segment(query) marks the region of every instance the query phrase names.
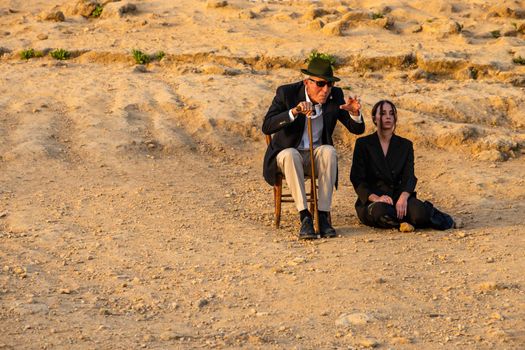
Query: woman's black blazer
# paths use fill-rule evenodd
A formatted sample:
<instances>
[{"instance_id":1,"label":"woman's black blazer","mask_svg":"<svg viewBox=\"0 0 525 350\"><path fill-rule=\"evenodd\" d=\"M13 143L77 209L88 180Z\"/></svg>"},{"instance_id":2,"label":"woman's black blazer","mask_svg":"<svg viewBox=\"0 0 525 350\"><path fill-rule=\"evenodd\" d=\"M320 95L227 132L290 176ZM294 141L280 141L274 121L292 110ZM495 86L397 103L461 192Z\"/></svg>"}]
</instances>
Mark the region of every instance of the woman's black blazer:
<instances>
[{"instance_id":1,"label":"woman's black blazer","mask_svg":"<svg viewBox=\"0 0 525 350\"><path fill-rule=\"evenodd\" d=\"M350 175L350 179L358 196L356 207L367 205L369 195L373 193L380 196L387 195L391 197L395 204L401 193L405 191L415 196L415 189L417 181L414 172L414 156L413 145L411 141L394 134L391 139L388 151L386 157L384 156L377 132L357 139L355 146Z\"/></svg>"}]
</instances>

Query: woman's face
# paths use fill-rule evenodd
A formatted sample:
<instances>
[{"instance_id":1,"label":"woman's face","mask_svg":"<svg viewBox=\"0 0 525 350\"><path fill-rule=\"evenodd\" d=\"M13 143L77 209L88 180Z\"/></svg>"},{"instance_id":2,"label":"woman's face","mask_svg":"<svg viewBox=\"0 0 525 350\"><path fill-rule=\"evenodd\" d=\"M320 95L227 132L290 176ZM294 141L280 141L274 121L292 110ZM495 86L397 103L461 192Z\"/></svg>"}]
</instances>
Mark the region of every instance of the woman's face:
<instances>
[{"instance_id":1,"label":"woman's face","mask_svg":"<svg viewBox=\"0 0 525 350\"><path fill-rule=\"evenodd\" d=\"M393 130L396 124L394 111L392 107L389 103L383 103L382 107L378 108L376 112L376 121L377 127L383 130Z\"/></svg>"}]
</instances>

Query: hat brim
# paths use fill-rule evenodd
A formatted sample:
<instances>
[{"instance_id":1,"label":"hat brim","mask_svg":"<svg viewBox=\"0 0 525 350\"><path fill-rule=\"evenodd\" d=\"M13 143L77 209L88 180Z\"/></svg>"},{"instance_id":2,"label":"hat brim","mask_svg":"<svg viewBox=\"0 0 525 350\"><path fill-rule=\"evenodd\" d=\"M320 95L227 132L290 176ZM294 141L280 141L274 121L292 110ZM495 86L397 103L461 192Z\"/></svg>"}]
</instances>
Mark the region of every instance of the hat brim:
<instances>
[{"instance_id":1,"label":"hat brim","mask_svg":"<svg viewBox=\"0 0 525 350\"><path fill-rule=\"evenodd\" d=\"M316 74L311 72L306 69L301 69L301 72L306 75L318 77L330 82L335 82L340 81L340 78L333 76L327 76Z\"/></svg>"}]
</instances>

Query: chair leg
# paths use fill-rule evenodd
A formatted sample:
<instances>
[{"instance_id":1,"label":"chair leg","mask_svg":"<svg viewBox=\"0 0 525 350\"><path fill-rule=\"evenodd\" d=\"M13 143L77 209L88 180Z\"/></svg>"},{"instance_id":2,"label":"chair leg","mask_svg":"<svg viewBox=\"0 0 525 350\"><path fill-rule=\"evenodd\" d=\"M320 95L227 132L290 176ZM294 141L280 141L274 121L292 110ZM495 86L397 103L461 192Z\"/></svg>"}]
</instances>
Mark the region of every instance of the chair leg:
<instances>
[{"instance_id":1,"label":"chair leg","mask_svg":"<svg viewBox=\"0 0 525 350\"><path fill-rule=\"evenodd\" d=\"M275 228L279 229L280 225L281 214L282 184L282 178L278 177L277 182L274 186L274 193L275 213Z\"/></svg>"}]
</instances>

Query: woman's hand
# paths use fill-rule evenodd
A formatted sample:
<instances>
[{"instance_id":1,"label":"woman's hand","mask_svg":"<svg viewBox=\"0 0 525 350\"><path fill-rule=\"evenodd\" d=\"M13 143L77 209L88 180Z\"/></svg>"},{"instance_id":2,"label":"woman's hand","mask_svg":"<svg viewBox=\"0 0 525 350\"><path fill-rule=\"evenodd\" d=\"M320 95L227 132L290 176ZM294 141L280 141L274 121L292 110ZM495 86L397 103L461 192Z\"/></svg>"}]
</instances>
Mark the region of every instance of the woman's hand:
<instances>
[{"instance_id":1,"label":"woman's hand","mask_svg":"<svg viewBox=\"0 0 525 350\"><path fill-rule=\"evenodd\" d=\"M402 192L396 204L396 208L397 216L400 220L406 216L407 212L407 202L409 197L409 193L407 192Z\"/></svg>"},{"instance_id":2,"label":"woman's hand","mask_svg":"<svg viewBox=\"0 0 525 350\"><path fill-rule=\"evenodd\" d=\"M385 195L379 196L375 194L371 194L368 198L370 202L381 202L393 205L393 201L391 197L387 195Z\"/></svg>"}]
</instances>

